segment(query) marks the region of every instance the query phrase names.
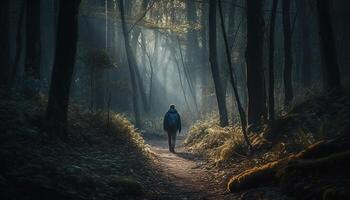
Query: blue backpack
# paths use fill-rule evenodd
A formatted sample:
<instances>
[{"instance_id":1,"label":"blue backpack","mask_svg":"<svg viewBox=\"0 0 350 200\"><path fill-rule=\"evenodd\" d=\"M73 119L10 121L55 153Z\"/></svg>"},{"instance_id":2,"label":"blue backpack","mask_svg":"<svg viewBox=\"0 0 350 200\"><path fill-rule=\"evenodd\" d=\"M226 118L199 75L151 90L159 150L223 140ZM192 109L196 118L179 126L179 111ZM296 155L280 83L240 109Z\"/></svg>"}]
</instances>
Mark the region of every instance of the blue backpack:
<instances>
[{"instance_id":1,"label":"blue backpack","mask_svg":"<svg viewBox=\"0 0 350 200\"><path fill-rule=\"evenodd\" d=\"M178 114L176 113L168 113L167 120L168 129L171 130L177 130L178 128Z\"/></svg>"}]
</instances>

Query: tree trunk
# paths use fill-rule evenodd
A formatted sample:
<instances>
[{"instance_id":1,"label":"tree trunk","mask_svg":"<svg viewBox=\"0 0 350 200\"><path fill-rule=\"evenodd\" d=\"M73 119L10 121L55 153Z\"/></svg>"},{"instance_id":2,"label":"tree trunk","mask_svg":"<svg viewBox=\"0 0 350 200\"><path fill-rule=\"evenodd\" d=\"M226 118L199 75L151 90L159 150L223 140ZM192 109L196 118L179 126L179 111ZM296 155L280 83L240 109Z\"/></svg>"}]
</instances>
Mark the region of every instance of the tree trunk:
<instances>
[{"instance_id":1,"label":"tree trunk","mask_svg":"<svg viewBox=\"0 0 350 200\"><path fill-rule=\"evenodd\" d=\"M241 103L240 97L239 96L238 91L234 77L234 72L231 59L231 53L226 32L225 24L222 10L222 6L221 1L223 0L219 0L219 7L221 23L221 26L224 40L226 53L226 57L228 62L230 75L230 81L233 88L234 94L236 100L237 106L239 112L240 120L242 128L242 131L245 141L250 148L252 148L252 146L248 138L248 136L246 130L247 125L246 124L246 115Z\"/></svg>"},{"instance_id":2,"label":"tree trunk","mask_svg":"<svg viewBox=\"0 0 350 200\"><path fill-rule=\"evenodd\" d=\"M320 40L324 62L324 71L326 79L327 87L328 91L341 91L341 84L339 71L339 67L337 59L337 51L336 51L334 35L332 26L331 22L330 7L330 0L317 0L318 15L319 23L319 28Z\"/></svg>"},{"instance_id":3,"label":"tree trunk","mask_svg":"<svg viewBox=\"0 0 350 200\"><path fill-rule=\"evenodd\" d=\"M59 6L58 22L56 46L55 58L50 87L48 104L46 114L47 126L53 135L62 138L67 138L67 118L69 99L70 87L74 68L78 35L78 16L80 0L72 0L68 1L60 1Z\"/></svg>"},{"instance_id":4,"label":"tree trunk","mask_svg":"<svg viewBox=\"0 0 350 200\"><path fill-rule=\"evenodd\" d=\"M266 102L266 95L264 83L263 62L262 55L263 57L263 50L264 28L264 22L262 8L262 0L247 0L247 46L246 53L247 75L248 101L248 123L254 131L260 124L260 121L262 117L266 118L267 113Z\"/></svg>"},{"instance_id":5,"label":"tree trunk","mask_svg":"<svg viewBox=\"0 0 350 200\"><path fill-rule=\"evenodd\" d=\"M217 58L217 44L216 23L216 16L217 4L216 0L210 0L209 5L209 56L211 69L214 82L215 89L219 112L220 118L220 125L223 127L228 125L228 119L226 105L226 99L221 82L219 68Z\"/></svg>"},{"instance_id":6,"label":"tree trunk","mask_svg":"<svg viewBox=\"0 0 350 200\"><path fill-rule=\"evenodd\" d=\"M276 161L273 161L261 166L249 169L234 177L228 182L228 190L231 192L237 192L268 184L272 182L279 181L281 186L285 186L286 182L293 183L293 177L295 181L293 186L291 184L289 190L294 190L299 181L306 181L301 178L312 177L314 180L318 178L332 174L336 174L340 170L343 175L348 172L350 153L350 141L348 135L343 135L331 140L320 141L311 145L304 150L298 153L292 154L286 157ZM318 188L321 186L319 181L316 186ZM348 198L339 198L343 200ZM293 193L298 191L294 191Z\"/></svg>"},{"instance_id":7,"label":"tree trunk","mask_svg":"<svg viewBox=\"0 0 350 200\"><path fill-rule=\"evenodd\" d=\"M138 41L140 34L141 36L141 31L139 27L134 27L132 33L133 36L131 42L131 49L134 50L134 54L133 52L131 55L132 60L136 75L136 81L138 89L140 93L141 101L143 108L146 113L149 113L150 109L150 107L147 96L143 81L137 62L137 60L135 56L137 53ZM148 0L143 0L141 6L140 10L143 11L147 9L148 4Z\"/></svg>"},{"instance_id":8,"label":"tree trunk","mask_svg":"<svg viewBox=\"0 0 350 200\"><path fill-rule=\"evenodd\" d=\"M188 85L192 99L193 99L193 101L197 115L198 117L200 114L199 109L197 103L196 95L195 94L195 90L193 88L192 79L190 75L189 69L187 68L185 63L184 61L184 57L183 55L181 46L179 37L177 37L177 42L179 51L182 64L184 74L185 74L186 81Z\"/></svg>"},{"instance_id":9,"label":"tree trunk","mask_svg":"<svg viewBox=\"0 0 350 200\"><path fill-rule=\"evenodd\" d=\"M190 66L192 66L192 64L194 64L195 53L198 48L198 42L197 31L191 28L189 28L187 34L187 54L186 52L187 57L187 61ZM194 27L192 26L195 22L196 23L197 18L195 2L193 1L187 1L186 3L187 9L186 7L187 21L190 25L190 27Z\"/></svg>"},{"instance_id":10,"label":"tree trunk","mask_svg":"<svg viewBox=\"0 0 350 200\"><path fill-rule=\"evenodd\" d=\"M284 103L285 107L289 107L293 98L292 76L292 40L291 42L292 36L290 18L290 0L283 0L282 3L282 8L283 22L284 42L284 82L285 96Z\"/></svg>"},{"instance_id":11,"label":"tree trunk","mask_svg":"<svg viewBox=\"0 0 350 200\"><path fill-rule=\"evenodd\" d=\"M196 82L196 77L197 77L195 73L192 73L193 69L197 67L198 65L198 58L199 54L197 50L199 49L198 30L197 30L193 28L194 26L197 22L198 16L197 18L196 6L195 1L187 1L186 4L187 8L186 9L186 14L187 20L190 25L190 28L188 29L187 36L187 47L186 58L186 63L187 75L191 85L192 88L194 83ZM193 95L194 97L194 104L197 105L197 99L195 93L196 91L192 89L194 93Z\"/></svg>"},{"instance_id":12,"label":"tree trunk","mask_svg":"<svg viewBox=\"0 0 350 200\"><path fill-rule=\"evenodd\" d=\"M10 38L9 32L10 28L10 1L8 0L2 0L0 3L0 22L1 26L0 37L0 63L1 69L0 84L0 88L6 89L6 91L9 87L9 81L8 76L9 78L11 68L10 61L10 42L9 38Z\"/></svg>"},{"instance_id":13,"label":"tree trunk","mask_svg":"<svg viewBox=\"0 0 350 200\"><path fill-rule=\"evenodd\" d=\"M40 61L41 45L41 41L40 36L41 38L40 29L40 0L33 0L26 4L27 8L26 35L26 49L25 70L26 76L36 79L40 79Z\"/></svg>"},{"instance_id":14,"label":"tree trunk","mask_svg":"<svg viewBox=\"0 0 350 200\"><path fill-rule=\"evenodd\" d=\"M307 88L311 86L311 70L312 58L311 40L310 38L311 36L310 31L311 33L310 26L310 21L307 14L308 12L308 3L310 2L303 0L299 0L298 3L298 9L300 13L299 22L300 20L301 26L301 34L302 40L301 38L302 46L301 77L301 83L303 87Z\"/></svg>"},{"instance_id":15,"label":"tree trunk","mask_svg":"<svg viewBox=\"0 0 350 200\"><path fill-rule=\"evenodd\" d=\"M276 12L278 4L278 0L273 0L273 2L271 12L270 26L269 45L269 86L268 90L269 96L268 100L269 100L268 104L269 116L269 120L272 121L275 119L275 111L274 106L275 108L274 95L274 58L275 40L275 36L274 38L275 32L275 26Z\"/></svg>"},{"instance_id":16,"label":"tree trunk","mask_svg":"<svg viewBox=\"0 0 350 200\"><path fill-rule=\"evenodd\" d=\"M232 5L227 8L228 15L227 13L228 20L227 31L227 32L232 34L227 35L228 42L230 51L232 52L233 50L235 38L235 34L232 33L235 33L235 26L236 16L235 18L236 10L236 4L234 4L238 1L233 1Z\"/></svg>"},{"instance_id":17,"label":"tree trunk","mask_svg":"<svg viewBox=\"0 0 350 200\"><path fill-rule=\"evenodd\" d=\"M24 1L21 6L20 11L19 21L18 22L16 36L16 53L13 66L12 67L10 78L10 82L11 86L14 86L15 84L16 77L17 71L19 68L20 59L23 51L22 44L23 38L22 34L23 30L23 25L25 10L26 6L26 2Z\"/></svg>"},{"instance_id":18,"label":"tree trunk","mask_svg":"<svg viewBox=\"0 0 350 200\"><path fill-rule=\"evenodd\" d=\"M135 123L136 127L140 128L141 127L141 123L140 112L138 105L137 85L135 74L134 63L132 59L133 57L131 49L130 42L127 31L127 25L126 27L124 8L124 4L123 0L119 0L118 3L120 14L121 15L122 27L124 37L126 53L127 58L128 62L130 75L132 90L133 106L135 117Z\"/></svg>"},{"instance_id":19,"label":"tree trunk","mask_svg":"<svg viewBox=\"0 0 350 200\"><path fill-rule=\"evenodd\" d=\"M147 97L146 92L141 74L138 66L137 61L134 54L132 52L131 56L133 64L135 71L136 78L137 82L137 86L140 93L141 101L143 108L146 113L149 113L150 109L150 108ZM140 29L138 27L134 27L133 32L133 37L131 41L131 49L133 49L136 55L138 40L138 39L141 33ZM147 6L147 3L144 8L145 10Z\"/></svg>"}]
</instances>

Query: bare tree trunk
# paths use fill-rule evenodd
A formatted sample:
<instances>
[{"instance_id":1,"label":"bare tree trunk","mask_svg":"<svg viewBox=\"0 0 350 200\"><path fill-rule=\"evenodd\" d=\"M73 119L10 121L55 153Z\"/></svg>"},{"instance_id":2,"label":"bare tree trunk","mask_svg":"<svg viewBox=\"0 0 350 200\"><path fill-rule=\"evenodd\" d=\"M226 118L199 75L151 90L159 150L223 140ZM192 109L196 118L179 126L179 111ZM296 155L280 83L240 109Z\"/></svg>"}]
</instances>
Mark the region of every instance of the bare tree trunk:
<instances>
[{"instance_id":1,"label":"bare tree trunk","mask_svg":"<svg viewBox=\"0 0 350 200\"><path fill-rule=\"evenodd\" d=\"M134 48L135 54L130 55L132 56L132 62L134 63L137 81L137 85L140 93L141 101L142 104L145 112L148 113L149 113L150 109L150 107L143 82L137 62L136 58L135 57L138 44L138 39L141 34L141 32L140 28L136 27L134 27L133 30L133 37L131 41L131 46L133 50ZM149 0L143 0L141 5L141 9L142 11L147 9L148 1Z\"/></svg>"},{"instance_id":2,"label":"bare tree trunk","mask_svg":"<svg viewBox=\"0 0 350 200\"><path fill-rule=\"evenodd\" d=\"M9 29L10 31L10 1L8 0L4 0L0 1L0 22L1 26L0 37L0 65L1 69L0 82L0 87L6 89L6 90L10 87L9 84L8 76L10 75L11 66L10 59L10 44L9 40L10 36Z\"/></svg>"},{"instance_id":3,"label":"bare tree trunk","mask_svg":"<svg viewBox=\"0 0 350 200\"><path fill-rule=\"evenodd\" d=\"M323 59L324 59L324 71L326 79L327 87L328 91L341 91L342 88L340 78L339 69L339 65L337 59L337 51L336 51L334 35L331 21L330 8L330 0L317 0L318 15L319 23L319 31L321 43Z\"/></svg>"},{"instance_id":4,"label":"bare tree trunk","mask_svg":"<svg viewBox=\"0 0 350 200\"><path fill-rule=\"evenodd\" d=\"M145 112L148 113L150 110L149 104L147 98L146 91L144 86L142 77L141 76L137 62L137 61L134 54L131 55L131 56L133 64L135 68L136 77L138 89L140 93L141 101L142 104ZM136 53L137 46L138 42L138 39L141 33L140 29L136 27L133 30L133 37L131 41L131 46L135 51L135 55Z\"/></svg>"},{"instance_id":5,"label":"bare tree trunk","mask_svg":"<svg viewBox=\"0 0 350 200\"><path fill-rule=\"evenodd\" d=\"M226 99L221 82L219 68L217 58L217 44L216 23L216 16L217 4L216 0L210 0L209 3L209 56L211 69L214 82L215 89L219 112L220 118L220 126L224 127L228 125L228 119L226 105Z\"/></svg>"},{"instance_id":6,"label":"bare tree trunk","mask_svg":"<svg viewBox=\"0 0 350 200\"><path fill-rule=\"evenodd\" d=\"M180 66L178 61L176 57L175 50L174 51L173 58L176 64L179 78L180 83L182 91L186 105L189 111L191 111L191 108L188 102L185 89L184 87L182 78L181 73Z\"/></svg>"},{"instance_id":7,"label":"bare tree trunk","mask_svg":"<svg viewBox=\"0 0 350 200\"><path fill-rule=\"evenodd\" d=\"M135 74L134 63L132 59L132 53L130 45L130 41L128 36L126 23L125 21L124 4L123 0L118 0L120 14L121 16L122 26L125 44L126 54L128 62L132 89L133 106L134 110L135 118L135 123L136 127L141 128L141 122L140 111L138 105L137 85Z\"/></svg>"},{"instance_id":8,"label":"bare tree trunk","mask_svg":"<svg viewBox=\"0 0 350 200\"><path fill-rule=\"evenodd\" d=\"M181 43L180 45L180 40L177 36L177 42L180 54L180 56L184 72L186 80L188 84L193 101L198 116L200 115L195 92L193 88L193 85L191 79L190 72L188 70L184 61L184 57L182 52Z\"/></svg>"},{"instance_id":9,"label":"bare tree trunk","mask_svg":"<svg viewBox=\"0 0 350 200\"><path fill-rule=\"evenodd\" d=\"M151 57L149 54L149 53L146 48L145 38L144 37L142 33L141 38L141 43L139 43L141 47L144 52L144 56L146 56L147 57L150 69L150 84L149 88L148 103L148 108L150 111L152 104L153 87L153 85L154 69Z\"/></svg>"},{"instance_id":10,"label":"bare tree trunk","mask_svg":"<svg viewBox=\"0 0 350 200\"><path fill-rule=\"evenodd\" d=\"M68 1L60 1L59 5L59 9L56 47L54 67L53 67L51 83L50 87L48 104L46 112L46 120L47 130L51 132L52 136L56 136L63 139L67 138L67 119L69 99L70 87L74 68L77 44L78 36L78 16L80 0L72 0Z\"/></svg>"},{"instance_id":11,"label":"bare tree trunk","mask_svg":"<svg viewBox=\"0 0 350 200\"><path fill-rule=\"evenodd\" d=\"M309 20L307 15L308 11L308 6L309 1L302 0L298 0L298 9L300 13L299 22L300 20L301 26L301 34L302 40L301 38L302 45L301 43L302 48L301 75L301 81L302 85L306 88L310 87L311 83L311 72L312 56L311 41L310 37L312 36L310 33L310 20Z\"/></svg>"},{"instance_id":12,"label":"bare tree trunk","mask_svg":"<svg viewBox=\"0 0 350 200\"><path fill-rule=\"evenodd\" d=\"M194 103L196 106L197 111L198 111L196 94L196 90L193 89L193 83L196 83L198 77L196 73L192 73L193 69L194 69L199 65L198 60L199 62L198 56L200 55L198 51L197 50L199 49L198 30L197 30L193 28L195 23L197 23L198 15L197 17L196 6L196 2L194 1L187 1L186 4L186 16L187 20L190 25L190 27L186 35L187 36L186 40L187 40L186 56L185 53L183 57L184 63L187 64L182 66L186 67L187 74L187 78L191 85L192 91L191 91L193 98L195 102Z\"/></svg>"},{"instance_id":13,"label":"bare tree trunk","mask_svg":"<svg viewBox=\"0 0 350 200\"><path fill-rule=\"evenodd\" d=\"M270 26L269 45L269 86L268 90L269 96L268 100L269 120L271 120L271 121L275 119L275 104L274 100L275 96L274 87L275 86L274 81L275 77L274 76L274 63L275 43L275 30L276 12L278 4L278 0L273 0L272 8L271 11Z\"/></svg>"},{"instance_id":14,"label":"bare tree trunk","mask_svg":"<svg viewBox=\"0 0 350 200\"><path fill-rule=\"evenodd\" d=\"M262 9L262 5L263 1L259 0L247 0L247 46L246 53L247 75L248 101L248 124L251 125L252 130L256 129L260 125L262 117L266 118L267 113L266 102L266 96L264 79L263 66L263 62L262 58L263 54L264 24L263 14Z\"/></svg>"},{"instance_id":15,"label":"bare tree trunk","mask_svg":"<svg viewBox=\"0 0 350 200\"><path fill-rule=\"evenodd\" d=\"M202 98L201 105L202 106L200 110L201 110L202 114L209 112L209 109L207 105L209 102L208 94L207 93L207 89L209 85L210 75L210 73L208 73L209 69L209 63L208 56L209 58L208 51L208 31L207 33L208 27L208 11L209 11L207 3L203 3L201 6L201 13L202 11L201 19L201 23L202 27L201 32L201 41L202 45L201 50L201 67L202 65L201 75L202 95L201 93Z\"/></svg>"},{"instance_id":16,"label":"bare tree trunk","mask_svg":"<svg viewBox=\"0 0 350 200\"><path fill-rule=\"evenodd\" d=\"M25 69L26 75L32 78L36 79L40 79L40 56L41 51L40 26L40 0L31 0L30 3L27 3L27 9L26 36L26 50Z\"/></svg>"},{"instance_id":17,"label":"bare tree trunk","mask_svg":"<svg viewBox=\"0 0 350 200\"><path fill-rule=\"evenodd\" d=\"M292 40L291 42L292 36L290 18L290 0L283 0L282 3L282 9L283 21L284 43L284 82L285 96L284 103L285 107L289 107L293 98L292 74L292 66L293 62L292 57Z\"/></svg>"},{"instance_id":18,"label":"bare tree trunk","mask_svg":"<svg viewBox=\"0 0 350 200\"><path fill-rule=\"evenodd\" d=\"M245 140L247 144L251 149L252 147L252 146L248 138L248 136L246 130L247 126L246 123L246 115L241 103L236 84L234 77L234 72L231 59L231 53L230 48L228 44L228 37L227 39L225 24L223 15L221 1L223 0L219 0L219 8L221 21L221 25L224 41L225 43L226 55L229 67L230 81L233 88L234 94L236 101L239 113L242 128L242 132Z\"/></svg>"},{"instance_id":19,"label":"bare tree trunk","mask_svg":"<svg viewBox=\"0 0 350 200\"><path fill-rule=\"evenodd\" d=\"M21 5L21 9L19 18L16 36L16 53L15 57L14 64L12 67L10 81L11 86L14 86L15 84L16 77L17 71L20 66L19 67L20 60L23 50L22 46L23 36L22 37L23 27L24 17L26 5L27 4L26 1L23 1Z\"/></svg>"}]
</instances>

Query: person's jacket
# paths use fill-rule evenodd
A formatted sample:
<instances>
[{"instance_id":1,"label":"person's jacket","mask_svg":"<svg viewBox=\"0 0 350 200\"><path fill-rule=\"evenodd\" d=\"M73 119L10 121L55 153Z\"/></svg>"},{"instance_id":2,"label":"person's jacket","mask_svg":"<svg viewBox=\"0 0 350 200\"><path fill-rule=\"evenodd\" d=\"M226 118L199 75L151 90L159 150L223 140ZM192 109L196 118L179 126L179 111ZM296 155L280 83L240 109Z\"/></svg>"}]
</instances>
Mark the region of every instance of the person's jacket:
<instances>
[{"instance_id":1,"label":"person's jacket","mask_svg":"<svg viewBox=\"0 0 350 200\"><path fill-rule=\"evenodd\" d=\"M165 131L177 131L177 129L180 133L181 131L181 119L179 114L176 109L169 109L165 115L163 122L163 127ZM173 129L175 128L170 127L169 122L169 118L174 116L175 114L177 117L176 130L171 130Z\"/></svg>"}]
</instances>

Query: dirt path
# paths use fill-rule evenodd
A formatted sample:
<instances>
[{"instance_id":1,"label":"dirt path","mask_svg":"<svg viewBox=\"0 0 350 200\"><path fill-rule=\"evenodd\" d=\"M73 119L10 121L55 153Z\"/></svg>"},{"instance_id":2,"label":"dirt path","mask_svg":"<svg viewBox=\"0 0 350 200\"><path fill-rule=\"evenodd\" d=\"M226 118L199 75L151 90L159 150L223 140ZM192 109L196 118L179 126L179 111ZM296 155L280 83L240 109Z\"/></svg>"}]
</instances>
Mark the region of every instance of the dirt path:
<instances>
[{"instance_id":1,"label":"dirt path","mask_svg":"<svg viewBox=\"0 0 350 200\"><path fill-rule=\"evenodd\" d=\"M151 150L155 155L159 162L158 166L164 175L173 186L166 193L162 194L161 199L170 199L193 200L216 199L225 199L229 196L226 195L224 190L225 186L217 180L215 172L207 169L203 164L203 160L188 152L183 147L176 147L176 153L171 153L168 151L168 147L166 139L153 139L146 142L151 145ZM177 142L177 146L181 145L182 141L182 138L178 138Z\"/></svg>"},{"instance_id":2,"label":"dirt path","mask_svg":"<svg viewBox=\"0 0 350 200\"><path fill-rule=\"evenodd\" d=\"M164 183L169 183L168 186L164 187L163 188L156 197L152 197L146 200L227 200L283 200L290 199L281 194L279 188L270 186L256 188L240 193L227 193L225 189L229 177L242 170L238 167L234 167L225 172L224 170L219 170L215 168L210 168L201 158L190 153L180 146L182 142L181 136L177 141L177 147L174 154L169 152L166 139L160 139L146 140L155 156L157 161L156 166L161 173L163 177L165 177Z\"/></svg>"}]
</instances>

